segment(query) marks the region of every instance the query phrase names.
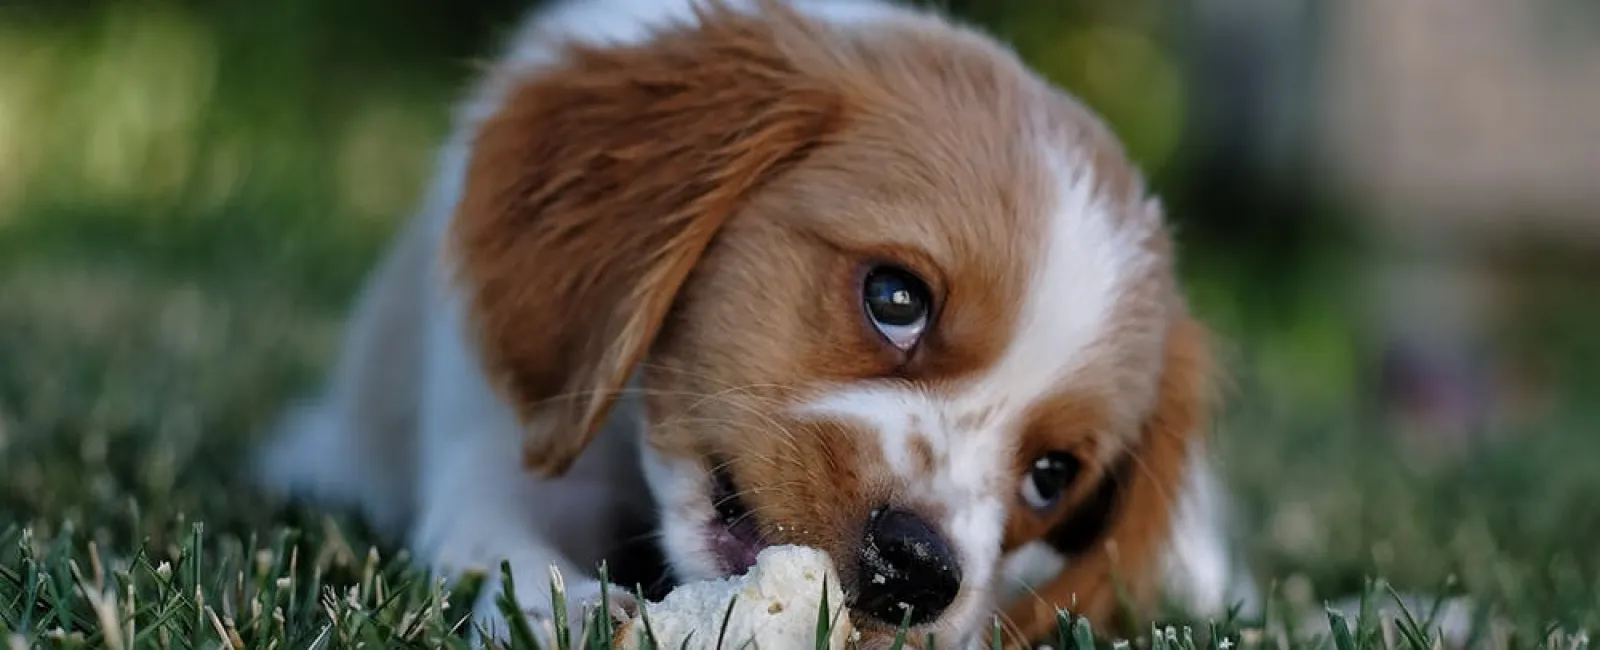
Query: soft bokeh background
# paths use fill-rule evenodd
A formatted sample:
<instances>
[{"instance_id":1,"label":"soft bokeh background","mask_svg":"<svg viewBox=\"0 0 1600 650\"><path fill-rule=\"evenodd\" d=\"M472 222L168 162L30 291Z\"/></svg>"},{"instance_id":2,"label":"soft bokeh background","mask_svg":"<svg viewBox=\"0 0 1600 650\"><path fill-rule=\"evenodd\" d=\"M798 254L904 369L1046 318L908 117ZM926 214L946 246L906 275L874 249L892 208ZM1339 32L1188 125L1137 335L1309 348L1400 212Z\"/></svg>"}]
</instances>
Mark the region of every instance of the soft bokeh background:
<instances>
[{"instance_id":1,"label":"soft bokeh background","mask_svg":"<svg viewBox=\"0 0 1600 650\"><path fill-rule=\"evenodd\" d=\"M1031 63L1104 114L1155 180L1182 237L1184 274L1197 308L1225 339L1232 382L1217 450L1242 501L1241 540L1265 587L1304 604L1348 594L1373 574L1418 591L1446 584L1518 613L1524 623L1600 627L1600 262L1600 10L1594 0L1194 0L1188 1L950 0L950 9L1013 42ZM280 522L241 481L236 460L282 400L311 386L328 358L340 319L367 266L418 197L453 97L525 3L513 0L453 4L418 0L33 0L0 1L0 531L26 524L39 539L73 528L112 548L166 539L170 520L205 520L209 530L244 537Z\"/></svg>"}]
</instances>

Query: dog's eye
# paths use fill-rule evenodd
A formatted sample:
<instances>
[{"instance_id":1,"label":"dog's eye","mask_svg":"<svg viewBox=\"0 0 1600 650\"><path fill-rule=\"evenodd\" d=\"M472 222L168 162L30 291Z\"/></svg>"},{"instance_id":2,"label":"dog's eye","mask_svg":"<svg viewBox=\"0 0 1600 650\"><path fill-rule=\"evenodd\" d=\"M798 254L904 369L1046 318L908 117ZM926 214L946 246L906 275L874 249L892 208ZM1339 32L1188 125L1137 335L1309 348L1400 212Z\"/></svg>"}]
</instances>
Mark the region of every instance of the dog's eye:
<instances>
[{"instance_id":1,"label":"dog's eye","mask_svg":"<svg viewBox=\"0 0 1600 650\"><path fill-rule=\"evenodd\" d=\"M1037 510L1047 510L1055 506L1057 502L1076 477L1080 468L1080 463L1077 458L1069 454L1057 452L1051 452L1037 458L1022 482L1021 494L1025 503Z\"/></svg>"},{"instance_id":2,"label":"dog's eye","mask_svg":"<svg viewBox=\"0 0 1600 650\"><path fill-rule=\"evenodd\" d=\"M864 281L863 298L867 312L874 326L890 343L903 350L914 347L923 333L928 323L931 299L930 293L926 285L911 273L892 267L878 267L869 272Z\"/></svg>"}]
</instances>

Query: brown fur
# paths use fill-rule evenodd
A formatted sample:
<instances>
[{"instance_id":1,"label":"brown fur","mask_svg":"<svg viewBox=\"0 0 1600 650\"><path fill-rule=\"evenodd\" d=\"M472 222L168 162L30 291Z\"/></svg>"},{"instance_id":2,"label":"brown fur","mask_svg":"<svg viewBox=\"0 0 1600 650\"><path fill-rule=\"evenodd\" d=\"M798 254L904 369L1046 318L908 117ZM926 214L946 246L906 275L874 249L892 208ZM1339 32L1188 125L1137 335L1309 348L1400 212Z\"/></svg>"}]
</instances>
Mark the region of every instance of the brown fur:
<instances>
[{"instance_id":1,"label":"brown fur","mask_svg":"<svg viewBox=\"0 0 1600 650\"><path fill-rule=\"evenodd\" d=\"M1008 521L1003 549L1010 551L1040 538L1072 513L1098 482L1106 478L1108 469L1096 463L1108 423L1102 400L1096 397L1079 393L1068 393L1054 398L1042 400L1031 408L1020 431L1022 438L1015 460L1015 474L1020 477L1027 475L1035 459L1048 451L1066 451L1075 455L1081 462L1083 472L1069 488L1066 496L1052 512L1036 513L1022 507L1015 508Z\"/></svg>"},{"instance_id":2,"label":"brown fur","mask_svg":"<svg viewBox=\"0 0 1600 650\"><path fill-rule=\"evenodd\" d=\"M654 447L666 457L723 457L769 542L811 544L841 559L854 558L869 510L892 500L937 518L938 504L918 501L887 471L874 432L855 423L802 421L785 416L786 407L806 400L820 387L867 378L892 378L932 386L973 376L996 363L1006 344L994 334L1014 327L1024 281L1035 260L1023 240L1042 226L1048 178L1028 160L1023 93L1032 90L1017 68L998 67L987 51L966 51L957 63L928 57L919 33L887 32L873 35L875 48L856 52L861 43L834 44L848 54L812 70L840 90L852 119L829 143L764 188L725 226L685 285L677 307L656 343L645 371ZM896 263L915 271L930 284L936 317L921 345L909 355L886 344L863 315L859 291L863 273L875 263ZM1015 75L998 90L986 82L961 82L960 72L983 77ZM855 563L845 560L838 567L847 586L855 580ZM868 638L892 633L861 623ZM925 84L935 74L953 78L949 84Z\"/></svg>"},{"instance_id":3,"label":"brown fur","mask_svg":"<svg viewBox=\"0 0 1600 650\"><path fill-rule=\"evenodd\" d=\"M1089 552L1074 558L1062 573L1007 608L1010 647L1027 647L1023 639L1036 639L1056 628L1056 608L1070 608L1073 614L1087 617L1097 629L1129 635L1128 622L1116 617L1123 598L1143 617L1154 603L1159 577L1159 555L1168 542L1179 481L1190 454L1196 453L1203 431L1211 366L1205 334L1199 323L1185 318L1178 321L1169 336L1157 408L1145 424L1141 441L1132 450L1130 477L1121 489L1107 535Z\"/></svg>"},{"instance_id":4,"label":"brown fur","mask_svg":"<svg viewBox=\"0 0 1600 650\"><path fill-rule=\"evenodd\" d=\"M610 49L574 46L560 71L523 80L478 134L455 227L456 251L491 375L498 376L521 414L529 421L547 412L555 415L536 429L525 453L528 466L546 474L561 474L596 431L636 364L643 358L678 290L719 228L756 189L842 124L846 113L839 94L800 74L777 49L780 42L801 40L806 26L791 17L761 22L714 10L698 32L667 34L647 47Z\"/></svg>"},{"instance_id":5,"label":"brown fur","mask_svg":"<svg viewBox=\"0 0 1600 650\"><path fill-rule=\"evenodd\" d=\"M916 468L919 473L927 474L933 472L936 466L942 460L936 457L932 445L924 434L915 431L910 441L911 455Z\"/></svg>"},{"instance_id":6,"label":"brown fur","mask_svg":"<svg viewBox=\"0 0 1600 650\"><path fill-rule=\"evenodd\" d=\"M853 557L867 510L900 495L870 432L838 422L798 421L782 413L829 383L870 378L900 379L936 390L993 366L1008 343L996 333L1013 331L1054 180L1036 159L1036 143L1058 137L1084 149L1111 192L1133 196L1134 178L1103 126L1029 74L1010 54L968 34L923 23L864 35L829 31L773 6L762 18L709 9L696 29L668 32L636 48L573 47L562 65L513 82L503 106L479 131L451 246L487 367L531 429L524 462L544 475L562 474L593 435L630 375L641 369L653 448L667 458L725 461L769 542L812 544L839 558ZM1109 614L1109 573L1140 573L1153 565L1196 411L1192 384L1200 373L1196 336L1182 326L1173 335L1160 405L1137 452L1143 464L1110 535L1120 552L1094 551L1040 592L1060 606L1075 592L1100 624ZM937 315L921 345L908 354L884 343L864 316L858 295L863 272L879 262L903 265L929 282ZM1071 394L1044 405L1023 434L1032 451L1065 447L1096 454L1105 397ZM1046 518L1013 517L1006 532L1008 549L1037 538L1070 515L1070 505ZM1009 613L1031 635L1054 621L1029 602ZM1074 504L1090 492L1101 470L1092 467L1072 490ZM937 461L925 442L914 454L927 466ZM978 411L961 417L974 425L992 414ZM854 563L841 562L841 575L853 581Z\"/></svg>"}]
</instances>

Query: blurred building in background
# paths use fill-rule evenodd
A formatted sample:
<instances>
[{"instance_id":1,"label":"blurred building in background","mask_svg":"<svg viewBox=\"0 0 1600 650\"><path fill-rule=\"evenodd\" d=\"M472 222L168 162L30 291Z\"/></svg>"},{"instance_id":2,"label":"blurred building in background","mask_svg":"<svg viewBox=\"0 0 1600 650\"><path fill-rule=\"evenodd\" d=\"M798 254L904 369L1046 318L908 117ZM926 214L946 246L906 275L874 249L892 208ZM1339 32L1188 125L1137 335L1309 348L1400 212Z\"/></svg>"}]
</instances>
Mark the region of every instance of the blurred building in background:
<instances>
[{"instance_id":1,"label":"blurred building in background","mask_svg":"<svg viewBox=\"0 0 1600 650\"><path fill-rule=\"evenodd\" d=\"M1535 240L1542 254L1600 255L1600 5L1588 0L1407 0L1349 0L1341 4L1330 45L1324 86L1328 110L1319 130L1330 169L1370 208L1364 211L1382 242L1376 304L1398 343L1394 362L1403 393L1430 425L1457 432L1484 418L1491 425L1511 425L1536 412L1537 403L1522 400L1532 387L1515 372L1517 360L1491 347L1486 367L1476 361L1480 347L1518 324L1513 320L1535 307L1522 298L1534 279L1520 277L1519 248Z\"/></svg>"},{"instance_id":2,"label":"blurred building in background","mask_svg":"<svg viewBox=\"0 0 1600 650\"><path fill-rule=\"evenodd\" d=\"M1259 168L1258 178L1271 178L1278 167L1305 173L1319 190L1342 197L1369 245L1369 261L1349 270L1349 280L1361 288L1372 327L1383 345L1375 383L1386 411L1409 430L1451 437L1515 426L1540 412L1538 376L1509 339L1538 308L1535 289L1561 273L1599 297L1600 223L1600 4L1587 0L1347 0L1325 3L1267 0L1204 0L1193 21L1202 73L1195 81L1217 96L1193 127Z\"/></svg>"}]
</instances>

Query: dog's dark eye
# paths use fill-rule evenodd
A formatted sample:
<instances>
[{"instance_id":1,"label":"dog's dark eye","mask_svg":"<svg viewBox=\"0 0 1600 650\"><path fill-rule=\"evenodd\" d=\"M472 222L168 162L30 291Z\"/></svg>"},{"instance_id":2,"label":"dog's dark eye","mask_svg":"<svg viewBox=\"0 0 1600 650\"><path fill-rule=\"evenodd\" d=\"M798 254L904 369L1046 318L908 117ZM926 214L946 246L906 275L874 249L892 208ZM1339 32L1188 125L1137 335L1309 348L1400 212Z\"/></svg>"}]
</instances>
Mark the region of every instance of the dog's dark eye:
<instances>
[{"instance_id":1,"label":"dog's dark eye","mask_svg":"<svg viewBox=\"0 0 1600 650\"><path fill-rule=\"evenodd\" d=\"M892 344L903 350L913 348L928 324L931 299L930 293L926 285L913 274L898 268L885 266L876 268L868 273L863 284L863 298L867 313L876 329Z\"/></svg>"},{"instance_id":2,"label":"dog's dark eye","mask_svg":"<svg viewBox=\"0 0 1600 650\"><path fill-rule=\"evenodd\" d=\"M1021 494L1025 503L1037 510L1047 510L1055 506L1058 501L1079 473L1080 463L1077 458L1069 454L1058 452L1051 452L1037 458L1022 482Z\"/></svg>"}]
</instances>

